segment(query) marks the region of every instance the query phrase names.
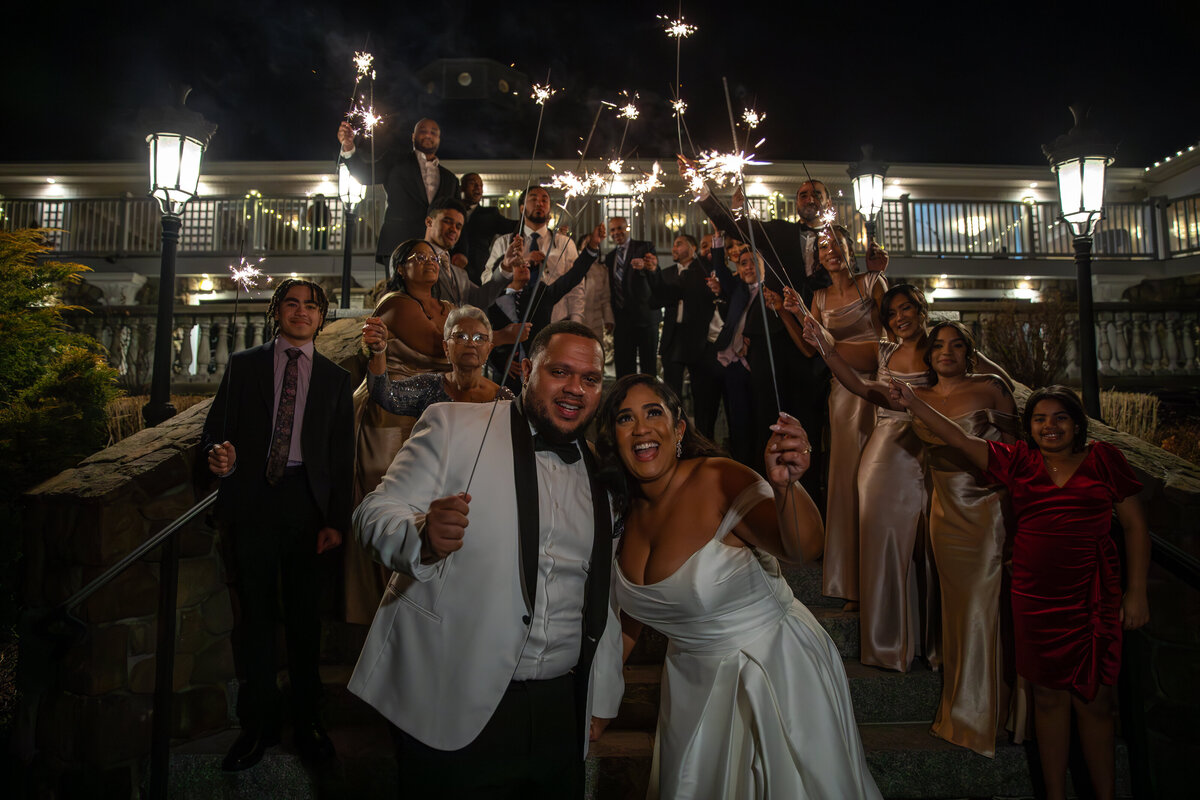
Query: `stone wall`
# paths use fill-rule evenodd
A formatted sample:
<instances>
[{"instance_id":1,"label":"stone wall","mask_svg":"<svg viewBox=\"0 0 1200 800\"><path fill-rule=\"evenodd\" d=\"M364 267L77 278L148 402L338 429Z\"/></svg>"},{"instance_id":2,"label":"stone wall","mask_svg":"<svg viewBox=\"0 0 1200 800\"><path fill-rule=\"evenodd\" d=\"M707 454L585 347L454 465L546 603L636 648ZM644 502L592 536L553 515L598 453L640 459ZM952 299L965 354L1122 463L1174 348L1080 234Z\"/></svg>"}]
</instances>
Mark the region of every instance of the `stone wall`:
<instances>
[{"instance_id":1,"label":"stone wall","mask_svg":"<svg viewBox=\"0 0 1200 800\"><path fill-rule=\"evenodd\" d=\"M198 464L198 446L209 400L96 454L27 493L25 546L25 602L29 608L49 608L63 601L147 539L167 526L215 488L215 482ZM156 656L159 552L157 548L81 604L73 614L86 625L86 640L66 652L36 710L36 746L44 771L60 778L50 782L63 789L62 775L90 775L110 786L137 786L137 762L149 753ZM190 738L229 726L234 665L230 634L235 620L217 534L203 514L180 532L179 586L172 736ZM364 365L357 354L360 320L348 319L331 322L316 342L320 351L361 378Z\"/></svg>"}]
</instances>

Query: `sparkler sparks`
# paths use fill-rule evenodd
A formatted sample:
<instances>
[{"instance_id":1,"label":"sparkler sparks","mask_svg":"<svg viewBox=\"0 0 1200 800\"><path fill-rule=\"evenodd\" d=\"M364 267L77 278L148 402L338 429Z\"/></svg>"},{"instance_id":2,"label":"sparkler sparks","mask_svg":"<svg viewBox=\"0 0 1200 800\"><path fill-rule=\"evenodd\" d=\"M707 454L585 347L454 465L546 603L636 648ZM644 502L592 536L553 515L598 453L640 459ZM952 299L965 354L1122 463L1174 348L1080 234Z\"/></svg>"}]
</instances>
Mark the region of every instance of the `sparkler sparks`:
<instances>
[{"instance_id":1,"label":"sparkler sparks","mask_svg":"<svg viewBox=\"0 0 1200 800\"><path fill-rule=\"evenodd\" d=\"M683 17L675 18L660 14L656 17L663 22L665 31L670 38L680 39L688 37L697 31L697 27L693 25L686 23Z\"/></svg>"},{"instance_id":2,"label":"sparkler sparks","mask_svg":"<svg viewBox=\"0 0 1200 800\"><path fill-rule=\"evenodd\" d=\"M257 286L260 281L270 282L270 276L265 275L258 267L266 258L262 257L252 261L242 257L238 264L229 266L231 277L237 286L248 293Z\"/></svg>"},{"instance_id":3,"label":"sparkler sparks","mask_svg":"<svg viewBox=\"0 0 1200 800\"><path fill-rule=\"evenodd\" d=\"M680 117L687 111L687 103L681 99L677 99L670 102L675 116Z\"/></svg>"},{"instance_id":4,"label":"sparkler sparks","mask_svg":"<svg viewBox=\"0 0 1200 800\"><path fill-rule=\"evenodd\" d=\"M558 91L548 85L533 84L531 98L539 105L544 105L549 98Z\"/></svg>"},{"instance_id":5,"label":"sparkler sparks","mask_svg":"<svg viewBox=\"0 0 1200 800\"><path fill-rule=\"evenodd\" d=\"M360 133L368 138L372 135L375 127L382 123L383 118L375 113L373 106L364 103L360 103L351 108L346 118L357 125L354 131L356 135Z\"/></svg>"},{"instance_id":6,"label":"sparkler sparks","mask_svg":"<svg viewBox=\"0 0 1200 800\"><path fill-rule=\"evenodd\" d=\"M631 101L619 109L618 116L628 120L636 120L639 116L640 113L637 107Z\"/></svg>"},{"instance_id":7,"label":"sparkler sparks","mask_svg":"<svg viewBox=\"0 0 1200 800\"><path fill-rule=\"evenodd\" d=\"M609 161L607 166L610 172L614 174L620 174L623 170L623 159L616 158Z\"/></svg>"},{"instance_id":8,"label":"sparkler sparks","mask_svg":"<svg viewBox=\"0 0 1200 800\"><path fill-rule=\"evenodd\" d=\"M754 109L747 108L743 110L742 121L745 126L750 129L754 129L765 120L766 116L765 112L759 112Z\"/></svg>"},{"instance_id":9,"label":"sparkler sparks","mask_svg":"<svg viewBox=\"0 0 1200 800\"><path fill-rule=\"evenodd\" d=\"M374 58L372 54L367 52L356 51L353 60L359 80L369 75L373 80L375 76L372 68Z\"/></svg>"},{"instance_id":10,"label":"sparkler sparks","mask_svg":"<svg viewBox=\"0 0 1200 800\"><path fill-rule=\"evenodd\" d=\"M697 160L698 172L702 180L711 180L718 186L725 186L737 180L743 172L745 167L751 165L765 165L771 162L754 160L754 154L747 155L744 151L733 153L722 153L714 151L703 151Z\"/></svg>"},{"instance_id":11,"label":"sparkler sparks","mask_svg":"<svg viewBox=\"0 0 1200 800\"><path fill-rule=\"evenodd\" d=\"M585 172L581 175L568 171L551 176L550 186L564 191L567 200L577 196L585 195L593 190L603 186L605 179L601 174L593 172Z\"/></svg>"},{"instance_id":12,"label":"sparkler sparks","mask_svg":"<svg viewBox=\"0 0 1200 800\"><path fill-rule=\"evenodd\" d=\"M837 209L833 205L819 213L819 220L822 226L831 226L837 223Z\"/></svg>"},{"instance_id":13,"label":"sparkler sparks","mask_svg":"<svg viewBox=\"0 0 1200 800\"><path fill-rule=\"evenodd\" d=\"M655 161L652 166L652 173L642 175L644 176L633 184L631 192L633 196L633 203L635 206L642 205L644 201L644 196L655 188L661 188L663 185L661 178L662 170L659 162Z\"/></svg>"}]
</instances>

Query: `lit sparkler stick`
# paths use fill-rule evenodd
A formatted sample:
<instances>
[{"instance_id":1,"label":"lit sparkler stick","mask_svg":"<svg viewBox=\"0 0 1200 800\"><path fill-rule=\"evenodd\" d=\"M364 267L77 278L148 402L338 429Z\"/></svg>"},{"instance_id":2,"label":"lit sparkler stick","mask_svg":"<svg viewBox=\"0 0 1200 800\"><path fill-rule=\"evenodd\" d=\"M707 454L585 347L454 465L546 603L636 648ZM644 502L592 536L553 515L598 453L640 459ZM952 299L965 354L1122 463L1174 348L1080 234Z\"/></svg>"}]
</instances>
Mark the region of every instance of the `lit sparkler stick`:
<instances>
[{"instance_id":1,"label":"lit sparkler stick","mask_svg":"<svg viewBox=\"0 0 1200 800\"><path fill-rule=\"evenodd\" d=\"M616 158L609 161L607 165L609 172L618 175L622 173L624 160L620 158Z\"/></svg>"},{"instance_id":2,"label":"lit sparkler stick","mask_svg":"<svg viewBox=\"0 0 1200 800\"><path fill-rule=\"evenodd\" d=\"M260 281L270 283L270 277L264 274L258 267L266 258L262 257L252 261L244 257L245 241L244 236L241 247L243 255L239 255L239 262L228 267L235 286L235 305L233 314L234 326L234 331L238 331L238 309L240 297L240 291L244 290L249 294L252 289L256 288ZM228 407L230 403L226 402L222 425L222 442L226 439L225 433L228 416ZM231 360L226 369L226 380L231 388L233 363ZM234 346L235 351L239 349L238 345L243 344L235 341Z\"/></svg>"},{"instance_id":3,"label":"lit sparkler stick","mask_svg":"<svg viewBox=\"0 0 1200 800\"><path fill-rule=\"evenodd\" d=\"M702 151L697 160L697 170L702 180L709 180L722 187L738 182L742 177L744 168L749 165L765 165L771 162L755 160L755 154L747 154L743 151L728 153L722 153L715 151Z\"/></svg>"},{"instance_id":4,"label":"lit sparkler stick","mask_svg":"<svg viewBox=\"0 0 1200 800\"><path fill-rule=\"evenodd\" d=\"M547 85L533 84L531 98L539 105L544 105L549 98L558 91Z\"/></svg>"},{"instance_id":5,"label":"lit sparkler stick","mask_svg":"<svg viewBox=\"0 0 1200 800\"><path fill-rule=\"evenodd\" d=\"M656 17L664 23L666 35L675 40L676 58L676 71L674 87L674 100L672 104L675 111L677 123L677 134L680 153L683 149L682 132L682 115L686 109L686 105L681 96L681 78L680 74L681 46L681 41L696 32L697 27L685 22L682 12L682 2L680 2L678 16L674 18L661 14Z\"/></svg>"},{"instance_id":6,"label":"lit sparkler stick","mask_svg":"<svg viewBox=\"0 0 1200 800\"><path fill-rule=\"evenodd\" d=\"M644 202L644 196L655 188L660 188L664 185L661 179L662 170L659 162L655 161L652 166L652 172L649 174L643 174L643 177L634 183L632 188L633 202L633 206L641 206Z\"/></svg>"},{"instance_id":7,"label":"lit sparkler stick","mask_svg":"<svg viewBox=\"0 0 1200 800\"><path fill-rule=\"evenodd\" d=\"M373 79L374 75L372 68L374 58L371 53L356 50L353 61L355 65L358 77L360 80L369 73Z\"/></svg>"},{"instance_id":8,"label":"lit sparkler stick","mask_svg":"<svg viewBox=\"0 0 1200 800\"><path fill-rule=\"evenodd\" d=\"M766 119L766 114L750 108L743 109L742 121L745 126L750 129L756 128Z\"/></svg>"},{"instance_id":9,"label":"lit sparkler stick","mask_svg":"<svg viewBox=\"0 0 1200 800\"><path fill-rule=\"evenodd\" d=\"M361 134L368 138L372 136L375 128L382 123L383 118L375 113L374 107L364 102L356 105L348 112L346 119L352 122L358 120L360 124L354 130L355 135Z\"/></svg>"}]
</instances>

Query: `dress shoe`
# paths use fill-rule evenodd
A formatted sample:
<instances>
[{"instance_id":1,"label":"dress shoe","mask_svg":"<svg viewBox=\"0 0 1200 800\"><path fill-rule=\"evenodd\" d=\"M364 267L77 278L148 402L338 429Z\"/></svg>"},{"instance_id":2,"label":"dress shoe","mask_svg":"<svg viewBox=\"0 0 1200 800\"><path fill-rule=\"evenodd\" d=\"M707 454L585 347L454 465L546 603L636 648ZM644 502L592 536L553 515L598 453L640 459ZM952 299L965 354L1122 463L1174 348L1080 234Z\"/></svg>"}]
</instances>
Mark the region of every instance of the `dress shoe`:
<instances>
[{"instance_id":1,"label":"dress shoe","mask_svg":"<svg viewBox=\"0 0 1200 800\"><path fill-rule=\"evenodd\" d=\"M294 726L293 736L296 749L303 760L309 762L319 762L332 759L335 755L335 747L319 721L314 720Z\"/></svg>"},{"instance_id":2,"label":"dress shoe","mask_svg":"<svg viewBox=\"0 0 1200 800\"><path fill-rule=\"evenodd\" d=\"M267 748L279 742L278 730L261 727L244 728L222 762L222 770L229 772L234 772L243 770L253 766L260 761Z\"/></svg>"}]
</instances>

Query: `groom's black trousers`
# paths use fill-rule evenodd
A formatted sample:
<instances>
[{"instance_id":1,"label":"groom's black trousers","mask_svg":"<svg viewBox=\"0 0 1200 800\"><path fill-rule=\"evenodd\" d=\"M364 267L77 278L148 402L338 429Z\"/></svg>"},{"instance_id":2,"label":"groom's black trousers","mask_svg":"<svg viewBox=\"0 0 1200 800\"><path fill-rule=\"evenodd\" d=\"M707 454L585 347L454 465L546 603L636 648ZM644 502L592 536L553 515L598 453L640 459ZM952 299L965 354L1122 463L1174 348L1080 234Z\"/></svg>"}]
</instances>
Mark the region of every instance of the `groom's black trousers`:
<instances>
[{"instance_id":1,"label":"groom's black trousers","mask_svg":"<svg viewBox=\"0 0 1200 800\"><path fill-rule=\"evenodd\" d=\"M526 800L533 798L578 800L584 793L584 763L580 749L586 728L577 718L573 674L542 681L513 681L493 715L477 738L459 751L434 750L393 725L399 772L399 796L404 800L423 798L476 798Z\"/></svg>"}]
</instances>

